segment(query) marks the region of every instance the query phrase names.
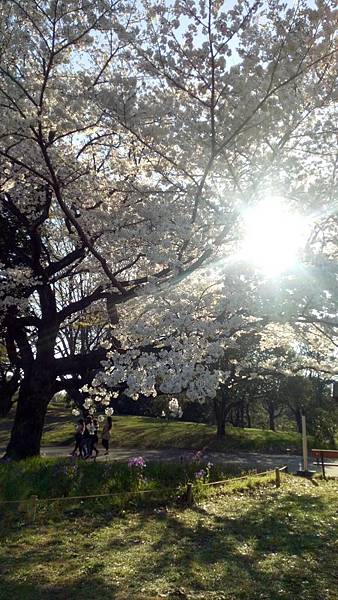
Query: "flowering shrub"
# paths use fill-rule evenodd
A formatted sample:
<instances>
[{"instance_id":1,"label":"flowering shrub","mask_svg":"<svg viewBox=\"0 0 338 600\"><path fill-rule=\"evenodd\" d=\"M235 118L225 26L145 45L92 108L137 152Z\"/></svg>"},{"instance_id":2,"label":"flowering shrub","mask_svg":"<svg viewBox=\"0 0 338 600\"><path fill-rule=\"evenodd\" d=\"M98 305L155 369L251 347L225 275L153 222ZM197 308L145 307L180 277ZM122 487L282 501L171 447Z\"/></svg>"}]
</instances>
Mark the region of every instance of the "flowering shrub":
<instances>
[{"instance_id":1,"label":"flowering shrub","mask_svg":"<svg viewBox=\"0 0 338 600\"><path fill-rule=\"evenodd\" d=\"M145 485L147 482L146 478L144 476L143 471L146 467L147 466L145 461L143 457L139 456L140 457L135 457L131 458L128 462L128 466L131 470L134 476L137 486Z\"/></svg>"},{"instance_id":2,"label":"flowering shrub","mask_svg":"<svg viewBox=\"0 0 338 600\"><path fill-rule=\"evenodd\" d=\"M195 472L194 476L196 481L202 481L206 483L210 480L210 473L214 463L208 462L206 466L205 467L200 469L199 471Z\"/></svg>"},{"instance_id":3,"label":"flowering shrub","mask_svg":"<svg viewBox=\"0 0 338 600\"><path fill-rule=\"evenodd\" d=\"M128 465L131 469L132 468L140 469L141 470L145 468L146 467L146 463L143 457L141 456L137 457L134 457L130 459L129 458Z\"/></svg>"}]
</instances>

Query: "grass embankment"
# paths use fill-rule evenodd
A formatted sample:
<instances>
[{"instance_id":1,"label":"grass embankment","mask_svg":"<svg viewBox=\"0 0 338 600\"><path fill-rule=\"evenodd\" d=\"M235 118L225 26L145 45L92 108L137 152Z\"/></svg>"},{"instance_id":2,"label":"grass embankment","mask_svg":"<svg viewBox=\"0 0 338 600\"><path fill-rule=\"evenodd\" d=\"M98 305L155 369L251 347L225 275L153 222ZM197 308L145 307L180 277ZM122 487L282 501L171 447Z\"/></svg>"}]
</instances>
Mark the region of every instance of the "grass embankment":
<instances>
[{"instance_id":1,"label":"grass embankment","mask_svg":"<svg viewBox=\"0 0 338 600\"><path fill-rule=\"evenodd\" d=\"M113 514L111 510L94 514L83 507L81 513L61 516L57 522L46 519L35 526L21 526L20 521L13 529L2 529L0 551L0 600L60 600L98 598L113 598L117 600L239 600L296 600L337 600L337 540L338 481L320 481L317 487L306 480L285 475L281 489L270 487L209 497L190 509L182 510L176 506L136 512L128 511Z\"/></svg>"},{"instance_id":2,"label":"grass embankment","mask_svg":"<svg viewBox=\"0 0 338 600\"><path fill-rule=\"evenodd\" d=\"M45 458L38 457L15 463L0 463L0 515L4 513L4 507L8 511L11 507L2 505L1 501L23 501L22 509L25 510L24 501L35 495L42 500L47 498L105 494L114 494L120 497L116 500L108 499L109 506L120 506L129 503L129 493L137 492L141 489L153 492L156 499L158 490L164 490L163 498L169 499L177 493L177 489L184 485L189 481L195 481L195 473L205 468L205 464L193 460L189 463L175 464L167 464L155 463L146 464L144 468L130 467L126 464L106 462L90 463L71 459ZM241 473L240 469L214 465L208 471L208 479L215 481L225 478L234 477ZM41 507L46 506L42 501ZM13 507L17 511L17 506Z\"/></svg>"},{"instance_id":3,"label":"grass embankment","mask_svg":"<svg viewBox=\"0 0 338 600\"><path fill-rule=\"evenodd\" d=\"M253 429L244 429L232 427L227 427L224 439L216 438L216 428L205 424L176 421L164 422L158 419L153 419L142 417L115 417L115 427L113 433L113 441L116 446L121 446L147 448L156 448L169 447L194 449L203 448L214 451L235 452L251 452L284 453L289 449L295 453L301 452L301 436L295 432L273 432L269 430Z\"/></svg>"},{"instance_id":4,"label":"grass embankment","mask_svg":"<svg viewBox=\"0 0 338 600\"><path fill-rule=\"evenodd\" d=\"M113 416L114 423L112 435L112 446L145 449L175 448L196 449L203 448L213 451L283 453L290 449L292 453L301 453L301 437L299 433L281 431L277 432L259 429L244 429L231 427L227 428L224 439L217 439L216 434L216 428L205 424L175 421L167 421L145 417ZM43 436L42 445L71 445L73 441L74 425L76 421L67 409L57 404L50 406L47 417ZM0 420L0 447L6 445L11 425L11 419ZM309 436L309 446L314 448L314 440Z\"/></svg>"}]
</instances>

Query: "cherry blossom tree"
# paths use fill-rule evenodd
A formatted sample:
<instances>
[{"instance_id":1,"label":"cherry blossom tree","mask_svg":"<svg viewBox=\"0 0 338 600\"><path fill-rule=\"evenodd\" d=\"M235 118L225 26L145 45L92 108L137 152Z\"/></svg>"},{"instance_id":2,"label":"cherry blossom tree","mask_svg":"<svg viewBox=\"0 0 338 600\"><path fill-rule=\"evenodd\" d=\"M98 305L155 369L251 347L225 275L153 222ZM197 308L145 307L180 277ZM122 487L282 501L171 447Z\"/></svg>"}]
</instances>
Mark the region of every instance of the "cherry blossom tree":
<instances>
[{"instance_id":1,"label":"cherry blossom tree","mask_svg":"<svg viewBox=\"0 0 338 600\"><path fill-rule=\"evenodd\" d=\"M301 2L291 9L276 0L266 2L239 0L228 10L217 0L132 3L115 0L4 0L0 7L0 97L1 225L5 235L0 245L1 275L1 316L7 355L19 382L17 410L7 456L20 458L38 453L46 409L54 392L71 376L80 379L85 369L105 368L93 380L93 397L104 398L105 390L124 384L129 394L185 391L190 398L213 398L223 377L219 362L243 330L262 329L269 319L316 321L319 328L333 325L336 316L333 289L337 282L332 267L332 200L335 188L336 156L333 150L335 74L334 6L326 0L312 8ZM279 304L249 268L235 258L241 233L241 211L267 190L285 196L305 212L323 209L308 250L312 261L325 259L331 278L317 284L313 295L313 282L289 279ZM73 346L70 356L62 356L61 347L71 322L107 310L101 348ZM289 303L289 288L297 289Z\"/></svg>"}]
</instances>

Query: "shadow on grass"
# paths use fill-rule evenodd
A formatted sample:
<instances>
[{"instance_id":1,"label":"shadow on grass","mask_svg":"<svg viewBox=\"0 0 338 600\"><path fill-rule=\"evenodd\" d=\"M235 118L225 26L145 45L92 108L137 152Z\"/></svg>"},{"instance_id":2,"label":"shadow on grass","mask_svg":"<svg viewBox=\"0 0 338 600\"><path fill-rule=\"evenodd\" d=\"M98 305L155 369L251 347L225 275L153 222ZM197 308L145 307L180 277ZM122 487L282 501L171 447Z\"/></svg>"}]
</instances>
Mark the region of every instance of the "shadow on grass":
<instances>
[{"instance_id":1,"label":"shadow on grass","mask_svg":"<svg viewBox=\"0 0 338 600\"><path fill-rule=\"evenodd\" d=\"M188 575L189 589L229 590L229 598L266 598L274 600L278 597L295 598L299 596L317 600L332 597L327 595L327 590L336 586L336 567L329 562L335 555L335 537L330 525L321 528L320 534L313 519L307 517L310 511L318 516L322 515L327 506L319 499L300 497L290 493L281 506L273 510L267 505L260 506L258 511L251 510L245 515L233 518L214 516L205 524L206 515L195 509L199 517L194 528L188 527L175 518L168 517L166 525L166 533L154 548L155 554L159 557L154 572L166 572L172 563L172 547L176 544L176 567L180 570L184 584L184 574ZM211 572L215 572L215 578L210 577ZM205 573L210 574L206 579Z\"/></svg>"},{"instance_id":2,"label":"shadow on grass","mask_svg":"<svg viewBox=\"0 0 338 600\"><path fill-rule=\"evenodd\" d=\"M130 520L119 516L112 518L108 510L103 516L83 514L81 520L74 520L74 515L64 515L62 521L55 526L45 543L34 543L34 535L39 535L44 526L24 531L7 532L6 536L9 552L1 566L0 599L23 600L62 600L95 598L101 595L118 600L135 600L159 598L153 590L157 588L169 598L225 598L229 600L277 599L292 600L298 597L308 600L335 600L336 572L335 534L328 516L335 514L335 509L327 499L292 492L279 496L270 491L267 496L261 495L252 503L249 496L239 501L239 511L225 509L222 515L222 498L214 511L209 499L209 510L198 506L186 511L166 510L130 514ZM51 575L45 576L48 565L53 570L55 583L51 584ZM32 541L26 548L22 542L23 535L28 539L31 531ZM119 572L120 564L128 566L128 570ZM11 548L16 548L15 556L10 555Z\"/></svg>"},{"instance_id":3,"label":"shadow on grass","mask_svg":"<svg viewBox=\"0 0 338 600\"><path fill-rule=\"evenodd\" d=\"M79 578L74 582L68 582L66 581L62 584L48 585L50 584L41 585L37 585L33 582L18 581L17 583L10 582L8 585L3 577L0 589L0 600L26 600L30 599L41 600L89 600L98 594L105 598L113 598L118 600L117 591L118 593L118 586L105 582L104 579L92 573L88 573ZM121 600L125 597L120 596Z\"/></svg>"}]
</instances>

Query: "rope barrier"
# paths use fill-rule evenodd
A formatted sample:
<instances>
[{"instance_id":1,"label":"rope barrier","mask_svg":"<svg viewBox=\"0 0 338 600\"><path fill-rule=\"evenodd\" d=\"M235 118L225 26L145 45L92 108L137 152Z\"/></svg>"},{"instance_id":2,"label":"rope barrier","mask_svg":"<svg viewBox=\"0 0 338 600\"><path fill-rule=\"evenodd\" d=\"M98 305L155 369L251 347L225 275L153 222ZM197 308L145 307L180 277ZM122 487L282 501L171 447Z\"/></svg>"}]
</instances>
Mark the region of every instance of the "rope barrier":
<instances>
[{"instance_id":1,"label":"rope barrier","mask_svg":"<svg viewBox=\"0 0 338 600\"><path fill-rule=\"evenodd\" d=\"M78 500L111 497L116 497L128 495L148 494L150 493L155 494L157 493L179 491L179 488L171 489L173 488L156 488L158 489L146 490L140 490L128 491L121 493L105 494L85 495L42 498L38 498L38 502L48 502L61 501ZM251 477L261 476L274 473L273 470L263 472L250 474L235 478L222 480L214 482L208 482L201 484L204 486L210 486L239 481ZM12 500L6 501L0 500L0 504L21 504L27 502L31 502L31 498L26 498L21 500ZM278 470L286 469L283 467Z\"/></svg>"},{"instance_id":2,"label":"rope barrier","mask_svg":"<svg viewBox=\"0 0 338 600\"><path fill-rule=\"evenodd\" d=\"M179 492L181 488L160 488L148 490L136 490L117 493L86 495L69 496L45 498L39 498L36 496L19 500L0 500L0 505L7 505L12 504L17 505L37 503L56 502L61 502L75 500L81 500L103 498L112 498L138 495L143 494L151 494L155 495L163 492L172 493ZM232 483L253 477L260 477L266 475L275 473L277 470L280 472L287 470L287 465L274 470L270 470L263 472L249 474L239 477L212 482L208 482L202 483L202 486L207 487L224 484Z\"/></svg>"},{"instance_id":3,"label":"rope barrier","mask_svg":"<svg viewBox=\"0 0 338 600\"><path fill-rule=\"evenodd\" d=\"M82 495L84 496L69 496L46 498L38 498L38 503L45 502L52 502L61 501L76 500L89 499L109 497L120 497L128 495L147 494L151 493L154 494L167 491L178 491L180 488L171 489L173 488L156 488L158 489L146 490L141 490L127 491L118 493L108 494ZM32 501L32 497L24 499L13 501L14 500L6 501L0 500L0 505L7 504L16 504L29 503Z\"/></svg>"},{"instance_id":4,"label":"rope barrier","mask_svg":"<svg viewBox=\"0 0 338 600\"><path fill-rule=\"evenodd\" d=\"M263 472L249 474L239 477L231 479L219 480L221 481L203 483L202 485L207 486L211 486L226 483L235 482L240 480L247 479L250 477L254 477L266 475L271 473L271 474L275 472L274 470L271 470Z\"/></svg>"}]
</instances>

